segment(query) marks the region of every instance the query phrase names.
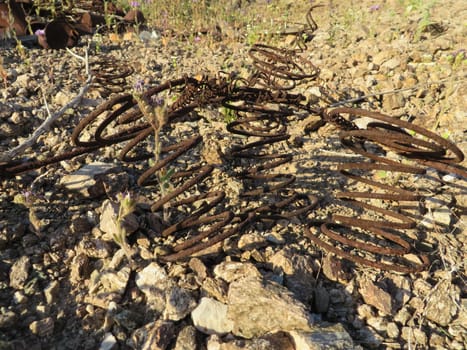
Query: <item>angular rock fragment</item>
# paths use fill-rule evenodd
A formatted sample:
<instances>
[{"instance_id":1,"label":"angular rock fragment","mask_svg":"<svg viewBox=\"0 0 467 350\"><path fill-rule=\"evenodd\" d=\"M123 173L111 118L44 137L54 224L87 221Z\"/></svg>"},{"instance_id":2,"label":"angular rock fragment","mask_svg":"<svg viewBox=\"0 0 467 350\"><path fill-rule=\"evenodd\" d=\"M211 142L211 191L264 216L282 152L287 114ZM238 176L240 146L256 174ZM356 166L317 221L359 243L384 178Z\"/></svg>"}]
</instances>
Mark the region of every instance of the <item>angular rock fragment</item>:
<instances>
[{"instance_id":1,"label":"angular rock fragment","mask_svg":"<svg viewBox=\"0 0 467 350\"><path fill-rule=\"evenodd\" d=\"M265 238L266 237L264 237L258 233L248 233L250 234L245 234L241 236L238 242L238 248L242 250L249 250L261 248L267 246L267 242Z\"/></svg>"},{"instance_id":2,"label":"angular rock fragment","mask_svg":"<svg viewBox=\"0 0 467 350\"><path fill-rule=\"evenodd\" d=\"M136 274L135 282L138 287L146 296L148 305L155 310L161 312L164 310L166 303L166 294L171 286L171 282L164 268L160 267L157 263L153 262Z\"/></svg>"},{"instance_id":3,"label":"angular rock fragment","mask_svg":"<svg viewBox=\"0 0 467 350\"><path fill-rule=\"evenodd\" d=\"M166 319L174 321L178 321L184 318L194 309L196 305L196 301L188 290L175 286L166 294L166 304L164 312L164 319Z\"/></svg>"},{"instance_id":4,"label":"angular rock fragment","mask_svg":"<svg viewBox=\"0 0 467 350\"><path fill-rule=\"evenodd\" d=\"M100 239L90 238L86 235L79 243L78 247L79 251L84 253L88 257L100 259L104 259L110 256L112 249L111 245L107 242Z\"/></svg>"},{"instance_id":5,"label":"angular rock fragment","mask_svg":"<svg viewBox=\"0 0 467 350\"><path fill-rule=\"evenodd\" d=\"M187 326L183 328L182 328L177 337L177 340L175 345L174 350L197 350L198 346L196 337L197 333L196 328L190 325Z\"/></svg>"},{"instance_id":6,"label":"angular rock fragment","mask_svg":"<svg viewBox=\"0 0 467 350\"><path fill-rule=\"evenodd\" d=\"M58 291L59 291L59 282L57 281L51 281L48 286L44 289L44 294L47 304L51 304L55 303Z\"/></svg>"},{"instance_id":7,"label":"angular rock fragment","mask_svg":"<svg viewBox=\"0 0 467 350\"><path fill-rule=\"evenodd\" d=\"M163 350L168 349L170 343L174 340L176 335L175 330L175 326L172 321L157 320L157 321L149 323L133 332L128 344L131 348L140 350Z\"/></svg>"},{"instance_id":8,"label":"angular rock fragment","mask_svg":"<svg viewBox=\"0 0 467 350\"><path fill-rule=\"evenodd\" d=\"M329 308L330 298L329 294L325 288L323 287L318 287L314 289L313 310L314 312L319 313L325 313L327 312Z\"/></svg>"},{"instance_id":9,"label":"angular rock fragment","mask_svg":"<svg viewBox=\"0 0 467 350\"><path fill-rule=\"evenodd\" d=\"M4 328L8 328L11 327L17 322L18 316L17 314L10 310L0 310L0 329Z\"/></svg>"},{"instance_id":10,"label":"angular rock fragment","mask_svg":"<svg viewBox=\"0 0 467 350\"><path fill-rule=\"evenodd\" d=\"M73 258L71 266L70 279L72 283L77 283L80 281L88 278L92 271L92 266L91 266L89 257L85 253L80 253Z\"/></svg>"},{"instance_id":11,"label":"angular rock fragment","mask_svg":"<svg viewBox=\"0 0 467 350\"><path fill-rule=\"evenodd\" d=\"M453 285L449 280L444 280L439 283L428 298L425 310L428 319L442 326L448 326L455 315L456 315L460 298L460 292L458 287Z\"/></svg>"},{"instance_id":12,"label":"angular rock fragment","mask_svg":"<svg viewBox=\"0 0 467 350\"><path fill-rule=\"evenodd\" d=\"M305 306L299 301L294 298L292 293L284 287L274 282L263 280L262 278L254 276L250 276L236 280L230 284L228 296L228 317L233 323L233 334L239 336L246 338L258 337L270 332L300 330L309 330L312 324L312 319Z\"/></svg>"},{"instance_id":13,"label":"angular rock fragment","mask_svg":"<svg viewBox=\"0 0 467 350\"><path fill-rule=\"evenodd\" d=\"M32 333L37 335L41 337L49 335L53 333L54 327L54 320L50 317L48 317L37 321L33 321L29 326L30 329Z\"/></svg>"},{"instance_id":14,"label":"angular rock fragment","mask_svg":"<svg viewBox=\"0 0 467 350\"><path fill-rule=\"evenodd\" d=\"M284 273L285 286L294 293L297 299L306 304L310 303L313 298L315 283L314 272L315 268L313 259L310 257L296 254L292 249L285 248L272 256L269 260L275 269L280 268Z\"/></svg>"},{"instance_id":15,"label":"angular rock fragment","mask_svg":"<svg viewBox=\"0 0 467 350\"><path fill-rule=\"evenodd\" d=\"M359 291L363 298L366 303L372 305L385 314L392 314L393 304L391 295L376 285L371 281L367 279L361 280Z\"/></svg>"},{"instance_id":16,"label":"angular rock fragment","mask_svg":"<svg viewBox=\"0 0 467 350\"><path fill-rule=\"evenodd\" d=\"M203 294L213 298L223 303L227 303L227 298L228 284L223 280L216 278L207 277L203 282L201 287Z\"/></svg>"},{"instance_id":17,"label":"angular rock fragment","mask_svg":"<svg viewBox=\"0 0 467 350\"><path fill-rule=\"evenodd\" d=\"M206 334L217 334L222 335L231 332L233 325L232 321L227 317L228 307L224 304L211 298L203 297L197 307L192 311L191 316L195 327L200 331Z\"/></svg>"},{"instance_id":18,"label":"angular rock fragment","mask_svg":"<svg viewBox=\"0 0 467 350\"><path fill-rule=\"evenodd\" d=\"M131 270L129 267L124 267L118 271L111 271L105 270L99 273L96 269L92 274L90 280L90 285L89 290L91 295L86 299L91 303L102 303L102 305L107 305L111 301L118 302L123 294L127 285Z\"/></svg>"},{"instance_id":19,"label":"angular rock fragment","mask_svg":"<svg viewBox=\"0 0 467 350\"><path fill-rule=\"evenodd\" d=\"M260 272L257 269L252 263L247 263L228 261L224 261L216 266L214 269L214 274L215 276L224 280L229 283L233 281L244 277L251 276L261 276Z\"/></svg>"},{"instance_id":20,"label":"angular rock fragment","mask_svg":"<svg viewBox=\"0 0 467 350\"><path fill-rule=\"evenodd\" d=\"M189 266L196 274L200 279L202 282L207 276L207 269L203 262L198 258L191 258L189 262Z\"/></svg>"},{"instance_id":21,"label":"angular rock fragment","mask_svg":"<svg viewBox=\"0 0 467 350\"><path fill-rule=\"evenodd\" d=\"M294 342L296 350L317 350L321 349L336 350L347 350L358 349L353 345L353 340L341 324L337 324L327 327L313 327L313 329L308 331L292 331L290 334Z\"/></svg>"},{"instance_id":22,"label":"angular rock fragment","mask_svg":"<svg viewBox=\"0 0 467 350\"><path fill-rule=\"evenodd\" d=\"M99 350L112 350L116 349L118 345L116 339L112 333L109 332L104 335L104 338L99 348Z\"/></svg>"},{"instance_id":23,"label":"angular rock fragment","mask_svg":"<svg viewBox=\"0 0 467 350\"><path fill-rule=\"evenodd\" d=\"M324 258L322 263L322 267L323 273L329 280L334 281L344 282L350 279L350 277L345 270L345 268L342 260L328 253Z\"/></svg>"},{"instance_id":24,"label":"angular rock fragment","mask_svg":"<svg viewBox=\"0 0 467 350\"><path fill-rule=\"evenodd\" d=\"M9 276L10 278L10 287L17 289L22 289L28 277L30 266L31 266L29 257L23 256L16 260L12 267L11 267Z\"/></svg>"}]
</instances>

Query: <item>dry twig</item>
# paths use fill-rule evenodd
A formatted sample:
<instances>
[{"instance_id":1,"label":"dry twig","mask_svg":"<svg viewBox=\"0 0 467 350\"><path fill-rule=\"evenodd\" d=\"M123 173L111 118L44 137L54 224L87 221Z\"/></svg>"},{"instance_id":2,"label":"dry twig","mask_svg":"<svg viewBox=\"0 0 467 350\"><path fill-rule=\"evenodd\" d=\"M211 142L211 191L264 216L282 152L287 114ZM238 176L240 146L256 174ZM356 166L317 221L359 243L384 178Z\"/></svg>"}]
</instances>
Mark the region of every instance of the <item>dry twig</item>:
<instances>
[{"instance_id":1,"label":"dry twig","mask_svg":"<svg viewBox=\"0 0 467 350\"><path fill-rule=\"evenodd\" d=\"M67 109L74 107L78 104L91 85L93 77L89 69L89 61L87 48L85 53L85 57L80 56L67 49L68 52L73 56L83 61L84 60L87 79L84 85L80 90L75 98L61 108L56 113L51 114L46 100L46 96L44 94L44 103L48 116L44 122L38 127L28 139L19 145L0 155L0 161L9 161L26 150L26 149L30 147L37 141L38 137L50 129L50 127L54 121L64 114Z\"/></svg>"}]
</instances>

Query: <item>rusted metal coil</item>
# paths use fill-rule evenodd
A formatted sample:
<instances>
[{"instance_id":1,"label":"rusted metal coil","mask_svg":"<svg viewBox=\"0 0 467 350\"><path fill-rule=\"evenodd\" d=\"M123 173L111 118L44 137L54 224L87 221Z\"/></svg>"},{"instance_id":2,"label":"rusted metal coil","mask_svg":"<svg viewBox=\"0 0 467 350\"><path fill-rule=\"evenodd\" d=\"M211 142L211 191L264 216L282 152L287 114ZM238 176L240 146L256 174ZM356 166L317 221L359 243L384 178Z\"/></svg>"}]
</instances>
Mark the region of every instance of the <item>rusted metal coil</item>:
<instances>
[{"instance_id":1,"label":"rusted metal coil","mask_svg":"<svg viewBox=\"0 0 467 350\"><path fill-rule=\"evenodd\" d=\"M254 213L258 220L266 218L270 219L289 218L303 214L307 214L316 206L317 198L313 196L302 196L294 192L290 187L297 178L291 174L271 172L276 168L291 161L293 157L291 153L279 153L273 149L275 145L289 139L285 122L279 115L259 114L255 116L243 117L240 113L240 119L227 125L227 130L232 133L255 138L252 142L247 141L244 145L233 145L229 152L229 157L236 160L241 170L237 172L237 177L241 179L244 185L244 190L240 195L251 203L252 208L249 212ZM255 204L258 202L263 204Z\"/></svg>"},{"instance_id":2,"label":"rusted metal coil","mask_svg":"<svg viewBox=\"0 0 467 350\"><path fill-rule=\"evenodd\" d=\"M94 88L101 88L104 93L100 94L104 97L108 97L111 93L121 93L125 91L127 83L125 79L134 73L134 69L130 66L115 62L115 58L109 57L100 57L98 61L92 63L90 68L94 76L94 80L92 86Z\"/></svg>"},{"instance_id":3,"label":"rusted metal coil","mask_svg":"<svg viewBox=\"0 0 467 350\"><path fill-rule=\"evenodd\" d=\"M13 160L9 162L0 164L0 177L5 178L11 177L23 172L38 168L88 152L104 147L124 142L129 142L119 158L129 160L147 159L151 154L137 155L128 155L129 151L133 148L152 132L151 126L144 118L132 94L124 94L115 96L98 106L74 128L71 139L77 148L43 160L31 159ZM265 88L256 88L243 85L235 86L234 80L229 77L222 76L211 78L206 77L200 80L193 77L185 77L169 81L149 89L143 94L144 98L150 99L163 92L172 91L176 98L175 102L168 108L168 124L175 122L197 108L213 107L222 105L237 111L265 113L279 115L291 115L292 110L279 109L273 106L290 106L296 109L305 98L303 95L271 91ZM84 134L90 135L85 139Z\"/></svg>"},{"instance_id":4,"label":"rusted metal coil","mask_svg":"<svg viewBox=\"0 0 467 350\"><path fill-rule=\"evenodd\" d=\"M314 36L314 32L316 31L318 27L312 16L313 9L324 5L312 5L307 12L306 17L306 24L300 23L298 28L291 28L286 30L279 33L279 35L288 36L295 35L295 38L293 42L299 49L303 51L307 49L306 43L312 40Z\"/></svg>"},{"instance_id":5,"label":"rusted metal coil","mask_svg":"<svg viewBox=\"0 0 467 350\"><path fill-rule=\"evenodd\" d=\"M162 95L172 102L167 108L167 131L177 123L195 118L194 110L223 106L232 110L238 118L227 126L229 132L247 137L241 139L241 144L232 146L228 154L236 171L232 174L244 185L238 196L248 204L246 209L233 208L224 191L209 190L214 167L203 163L198 152L203 143L202 137L197 135L180 140L164 140L160 159L152 166L142 171L138 184L142 186L159 184L158 173L182 158L190 160L184 168L176 168L171 178L173 187L150 206L154 212L167 210L178 215L169 216L161 235L176 241L171 247L171 253L160 257L160 261L173 261L181 259L245 230L258 220L273 221L301 216L305 220L317 203L317 198L309 194L299 194L294 189L295 176L278 170L283 165L293 159L292 154L277 151L279 145L288 141L287 127L290 117L300 110L322 116L323 123L333 123L341 129L339 136L343 145L370 161L340 164L337 168L351 180L371 187L367 192L341 192L336 196L345 204L365 214L372 214L369 218L361 216L352 217L336 214L321 226L321 231L315 236L308 227L306 234L314 243L325 249L359 264L407 273L425 269L428 263L427 257L422 255L418 264L395 259L414 252L411 243L404 238L401 230L412 229L417 222L405 214L376 205L373 201L408 202L416 203L423 199L422 195L400 187L379 182L354 172L390 171L405 174L423 174L428 167L451 172L467 179L466 170L456 165L464 158L462 152L448 141L424 129L379 113L341 108L328 111L306 100L305 96L288 91L298 82L316 78L320 71L310 63L296 57L297 50L280 49L264 45L255 45L250 52L256 70L249 78L243 79L221 72L217 76L185 77L168 81L145 91L142 96L143 100L150 101ZM0 165L0 177L5 178L108 146L125 143L118 158L130 162L140 162L155 156L144 147L154 133L153 127L145 118L132 94L121 94L113 97L99 106L76 126L71 137L76 148L43 160L33 159L14 160ZM369 117L375 119L365 130L360 129L350 120L341 116L348 114ZM385 148L411 161L407 163L388 158L367 149L369 143L378 149ZM118 85L127 73L110 70L101 76L102 82ZM311 31L317 29L309 11L307 19ZM415 137L406 131L410 130L425 138ZM384 220L374 219L383 216Z\"/></svg>"},{"instance_id":6,"label":"rusted metal coil","mask_svg":"<svg viewBox=\"0 0 467 350\"><path fill-rule=\"evenodd\" d=\"M188 195L193 187L202 185L212 172L213 166L196 164L187 169L175 172L172 176L174 188L151 206L151 211L159 211L168 206L175 208L181 205L185 206L201 201L205 202L201 210L192 209L191 214L172 223L162 232L163 236L176 236L185 231L192 231L186 239L172 247L173 254L160 257L162 261L172 261L194 253L234 234L260 218L284 218L310 210L317 203L314 198L293 194L275 203L270 201L256 209L251 208L235 216L230 211L221 209L225 195L223 192L210 192L194 195ZM236 87L225 77L195 79L185 77L180 79L170 81L145 92L144 98L150 99L164 91L168 91L179 95L173 104L168 107L168 126L176 121L178 116L184 116L193 109L242 101L243 105L234 107L251 113L273 111L263 105L268 102L280 103L291 101L302 100L301 96L282 93L272 93L268 90L243 86ZM127 161L137 161L149 158L152 154L136 152L137 147L154 132L150 124L145 120L133 97L129 94L117 96L97 108L79 123L73 132L72 139L77 146L86 147L105 146L125 141L127 142L120 155L120 159ZM278 182L274 185L263 185L262 193L277 192L293 182L295 177L289 175L273 174L264 175L258 172L280 165L290 160L290 156L271 154L256 159L276 159L269 163L251 168L249 173L243 172L240 176L246 181L253 181L257 183ZM157 183L155 174L162 169L170 168L170 164L193 148L202 143L200 135L163 148L160 161L142 173L138 181L138 185L151 185ZM274 120L264 114L258 117L243 119L241 123L235 122L230 125L229 130L251 136L271 136L271 129L275 125L280 127L274 132L280 136L261 144L286 140L289 136L284 134L285 129L280 119ZM240 195L247 196L259 195L260 192L246 191ZM254 142L243 149L259 147L261 143ZM91 136L86 140L81 137L86 131ZM242 150L238 149L234 153L246 157ZM281 111L276 115L284 115L285 111ZM182 195L188 198L176 200Z\"/></svg>"},{"instance_id":7,"label":"rusted metal coil","mask_svg":"<svg viewBox=\"0 0 467 350\"><path fill-rule=\"evenodd\" d=\"M337 169L350 179L368 185L371 189L364 192L350 191L338 193L337 197L352 207L362 211L362 215L350 217L334 213L330 220L322 224L318 233L314 235L309 226L305 235L319 246L339 256L360 264L384 270L390 270L406 273L410 273L426 269L429 263L428 257L415 251L410 242L405 239L402 230L415 228L417 223L405 213L399 212L397 207L400 202L413 202L417 204L424 198L422 194L370 179L352 171L367 171L370 176L372 171L389 171L401 174L424 174L429 166L455 173L465 177L465 171L452 165L463 161L464 155L454 144L423 128L404 121L380 113L350 108L339 108L331 111L325 116L326 120L332 122L344 130L338 134L342 144L355 153L367 158L370 162L339 163ZM366 129L360 129L353 123L343 118L342 114L367 117L377 120L368 124ZM367 150L372 146L375 150L381 147L413 161L405 163L385 157L376 152ZM374 204L375 200L392 202L392 210ZM408 254L415 254L421 259L417 264L404 258ZM418 134L421 138L412 135L408 131ZM375 219L381 216L385 219ZM365 256L361 256L362 251Z\"/></svg>"},{"instance_id":8,"label":"rusted metal coil","mask_svg":"<svg viewBox=\"0 0 467 350\"><path fill-rule=\"evenodd\" d=\"M256 69L268 75L287 80L301 80L309 78L316 78L319 73L319 69L313 65L310 61L300 58L297 54L296 50L293 50L275 47L263 44L255 44L249 51L249 55Z\"/></svg>"}]
</instances>

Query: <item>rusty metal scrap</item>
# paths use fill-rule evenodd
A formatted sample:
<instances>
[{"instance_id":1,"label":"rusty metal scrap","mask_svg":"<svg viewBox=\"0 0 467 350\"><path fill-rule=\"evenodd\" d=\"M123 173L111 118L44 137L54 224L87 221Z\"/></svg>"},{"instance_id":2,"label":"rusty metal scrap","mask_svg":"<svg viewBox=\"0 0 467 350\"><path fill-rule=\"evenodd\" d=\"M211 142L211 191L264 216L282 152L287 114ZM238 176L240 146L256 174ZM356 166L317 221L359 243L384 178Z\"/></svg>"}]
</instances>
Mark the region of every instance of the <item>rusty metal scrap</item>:
<instances>
[{"instance_id":1,"label":"rusty metal scrap","mask_svg":"<svg viewBox=\"0 0 467 350\"><path fill-rule=\"evenodd\" d=\"M343 130L338 134L342 144L353 152L371 160L338 164L338 170L356 182L368 185L370 189L364 192L348 191L339 193L335 196L352 206L363 210L363 214L351 217L337 214L333 214L329 221L322 224L317 234L312 233L309 227L305 234L316 244L329 251L354 262L384 270L390 270L406 273L420 271L428 267L429 259L425 254L417 254L420 259L419 264L403 257L415 252L411 244L403 238L404 234L399 230L415 228L417 223L409 214L399 210L400 203L415 203L414 208L423 199L424 195L394 185L390 185L371 179L372 171L389 171L401 174L424 174L429 167L451 172L465 178L467 174L462 168L453 166L464 159L464 155L455 145L432 132L408 122L375 112L352 108L337 108L327 113L327 119L332 121ZM345 114L371 118L375 121L368 124L366 129L360 129L341 116ZM391 159L371 150L370 145L382 147L387 151L393 151L410 162L406 163ZM381 206L383 200L392 202L392 208L388 209ZM365 252L365 257L350 252L354 247L359 252ZM360 172L364 170L368 176L353 173L352 171ZM383 216L384 219L367 216L369 214ZM372 204L375 200L381 200L380 206ZM326 241L319 235L327 237ZM338 233L335 228L341 229Z\"/></svg>"},{"instance_id":2,"label":"rusty metal scrap","mask_svg":"<svg viewBox=\"0 0 467 350\"><path fill-rule=\"evenodd\" d=\"M229 163L230 174L241 184L239 199L243 206L237 207L229 201L225 192L212 188L214 168L200 157L200 150L206 140L196 134L178 139L164 139L159 160L141 173L137 184L141 186L161 185L158 176L162 170L173 169L171 185L150 208L153 212L170 212L161 234L172 239L168 254L158 257L162 261L176 261L213 245L233 235L241 233L259 221L275 222L281 219L299 218L308 225L304 234L318 246L348 260L371 267L408 273L425 269L429 262L427 256L414 250L412 243L404 237L403 230L413 229L417 223L411 216L398 208L401 202L418 203L424 196L395 184L390 185L373 179L373 171L388 171L403 174L424 174L429 167L467 177L467 171L458 165L465 156L454 144L423 128L383 114L354 108L319 108L317 101L307 101L304 95L290 91L296 84L317 78L320 70L308 62L297 57L298 50L287 50L264 45L254 45L249 53L257 69L246 79L220 71L217 76L181 77L147 89L141 96L147 101L153 101L163 94L168 101L165 129L173 129L175 124L189 121L204 109L223 106L231 110L237 118L226 126L231 134L244 136L228 147L224 160ZM294 189L295 175L281 171L281 167L294 159L291 153L279 151L289 139L288 128L291 119L299 111L321 116L322 124L329 123L338 126L340 142L352 152L368 160L339 164L337 169L354 182L369 187L367 191L345 191L337 194L336 199L357 212L354 216L335 214L315 229L310 226L309 215L318 204L318 199L315 195L299 193ZM147 142L154 134L154 128L144 116L134 96L128 93L114 96L96 108L74 128L71 139L75 147L69 151L43 160L33 159L16 160L0 164L1 177L5 178L108 146L124 143L119 158L124 161L142 163L155 155L146 149ZM364 130L360 128L346 115L374 118ZM129 72L118 75L103 72L100 78L117 81ZM388 150L408 161L403 161L387 157ZM419 256L418 264L406 258L409 253ZM315 23L308 19L310 26Z\"/></svg>"},{"instance_id":3,"label":"rusty metal scrap","mask_svg":"<svg viewBox=\"0 0 467 350\"><path fill-rule=\"evenodd\" d=\"M77 1L70 5L65 5L58 1L54 6L54 13L38 1L21 1L9 0L8 3L0 3L0 39L7 37L12 31L19 41L29 44L38 44L44 48L61 49L77 45L81 35L94 33L98 27L108 30L105 19L104 14L111 15L117 20L116 29L120 32L131 26L144 24L145 20L143 14L137 10L131 10L126 14L110 2L105 5L103 1L97 2Z\"/></svg>"}]
</instances>

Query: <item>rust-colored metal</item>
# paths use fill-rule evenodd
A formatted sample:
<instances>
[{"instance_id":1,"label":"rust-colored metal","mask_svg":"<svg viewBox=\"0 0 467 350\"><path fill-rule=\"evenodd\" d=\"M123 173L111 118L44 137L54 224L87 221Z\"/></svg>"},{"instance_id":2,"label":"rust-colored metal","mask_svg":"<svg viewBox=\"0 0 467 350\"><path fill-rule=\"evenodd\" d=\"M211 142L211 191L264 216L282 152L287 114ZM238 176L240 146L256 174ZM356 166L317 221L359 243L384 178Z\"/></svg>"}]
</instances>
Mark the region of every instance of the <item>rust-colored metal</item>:
<instances>
[{"instance_id":1,"label":"rust-colored metal","mask_svg":"<svg viewBox=\"0 0 467 350\"><path fill-rule=\"evenodd\" d=\"M283 219L299 218L306 223L310 223L309 216L318 203L316 195L299 193L294 189L296 176L280 169L293 159L293 154L281 151L289 139L288 128L291 118L302 112L321 116L322 124L331 123L340 128L339 137L344 147L368 160L338 164L338 170L355 183L368 187L368 191L342 191L335 198L360 214L349 216L335 213L317 229L307 228L304 234L315 244L339 256L359 264L381 269L409 273L428 268L428 257L416 251L413 243L405 237L404 231L415 228L416 220L398 208L401 202L418 204L425 196L402 186L376 180L372 175L376 171L387 171L400 174L424 174L429 167L467 178L467 171L458 165L465 156L454 144L421 127L380 113L351 108L328 109L320 107L317 102L291 90L301 81L316 79L320 70L299 56L300 50L287 50L260 44L252 46L250 56L256 69L247 79L223 72L214 76L192 77L185 76L151 87L142 93L142 100L153 101L162 96L169 101L164 131L170 131L176 124L194 120L196 113L208 108L224 107L231 110L237 119L227 125L227 131L237 136L225 153L229 174L241 185L238 195L241 205L232 203L224 191L212 188L214 171L222 169L206 163L200 156L206 140L195 132L189 136L162 139L161 151L157 162L149 166L147 160L155 157L144 146L154 141L154 128L144 116L133 94L125 93L115 95L97 107L76 126L71 136L74 149L45 159L18 159L0 164L0 178L6 178L112 145L122 144L119 160L137 163L143 167L137 182L139 186L158 186L159 197L151 204L151 210L165 216L161 236L171 240L170 253L158 258L165 263L182 259L246 230L258 221L273 222ZM93 65L99 83L109 85L109 92L115 92L132 69L113 69L103 62L104 71ZM348 116L360 116L375 119L364 129L360 129ZM172 170L169 187L162 189L161 174ZM317 28L310 11L307 16L309 35ZM382 150L391 151L405 161L388 157ZM413 262L409 255L418 256L419 262Z\"/></svg>"},{"instance_id":2,"label":"rust-colored metal","mask_svg":"<svg viewBox=\"0 0 467 350\"><path fill-rule=\"evenodd\" d=\"M94 33L99 26L99 31L103 29L110 30L106 25L105 16L112 16L118 20L117 28L120 32L132 26L144 24L145 18L141 11L132 9L126 14L110 2L91 2L81 1L69 3L58 2L54 4L54 12L39 2L10 0L6 3L0 4L0 39L6 37L12 30L17 38L24 43L29 44L33 43L38 44L44 48L61 49L76 46L81 35ZM32 41L30 35L37 35L37 40ZM45 34L36 31L36 29L45 29ZM31 24L32 33L28 27L28 23Z\"/></svg>"},{"instance_id":3,"label":"rust-colored metal","mask_svg":"<svg viewBox=\"0 0 467 350\"><path fill-rule=\"evenodd\" d=\"M16 35L21 36L27 34L27 28L26 15L23 8L19 3L13 0L10 0L6 3L0 3L0 39L5 38L10 31L13 31Z\"/></svg>"},{"instance_id":4,"label":"rust-colored metal","mask_svg":"<svg viewBox=\"0 0 467 350\"><path fill-rule=\"evenodd\" d=\"M446 168L460 176L465 176L465 170L451 166L464 160L464 155L455 145L432 132L414 124L379 113L353 108L338 108L326 113L324 118L341 128L339 135L342 144L353 152L367 158L371 162L340 163L337 168L350 179L368 185L371 189L363 192L349 191L338 193L337 197L354 208L363 209L362 214L353 217L335 214L314 233L309 227L305 233L314 243L339 256L360 264L384 270L390 270L406 273L416 272L427 268L429 261L428 257L415 251L412 244L404 238L403 229L413 229L417 222L397 208L400 202L415 202L414 208L424 198L422 194L374 180L359 174L352 173L352 171L366 171L368 176L373 176L372 171L389 171L401 174L424 174L428 167ZM365 130L360 129L353 123L342 116L344 114L370 118L376 120L368 124ZM407 159L408 163L403 163L367 149L382 149L391 151ZM386 201L392 202L392 209L383 208L372 203L378 199L381 206ZM403 257L409 254L417 255L420 259L418 263ZM333 228L339 227L342 232L336 232ZM365 257L360 256L361 251L365 253Z\"/></svg>"}]
</instances>

